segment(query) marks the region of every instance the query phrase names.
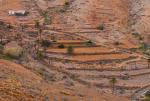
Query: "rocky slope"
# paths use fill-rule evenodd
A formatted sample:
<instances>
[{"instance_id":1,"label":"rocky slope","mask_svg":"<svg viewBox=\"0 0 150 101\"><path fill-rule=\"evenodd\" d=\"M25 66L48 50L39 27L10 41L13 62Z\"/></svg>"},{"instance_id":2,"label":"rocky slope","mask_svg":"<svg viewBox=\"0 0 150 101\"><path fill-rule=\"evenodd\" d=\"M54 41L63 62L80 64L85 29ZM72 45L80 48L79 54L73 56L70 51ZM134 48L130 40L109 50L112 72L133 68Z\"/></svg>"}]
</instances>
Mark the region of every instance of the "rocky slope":
<instances>
[{"instance_id":1,"label":"rocky slope","mask_svg":"<svg viewBox=\"0 0 150 101\"><path fill-rule=\"evenodd\" d=\"M64 30L68 32L76 33L87 38L97 42L98 45L98 43L102 44L108 42L112 42L117 39L120 40L127 38L125 34L128 34L129 12L128 6L129 2L126 0L112 0L114 1L106 0L75 0L71 2L69 6L64 13L55 13L53 17L52 15L52 25L55 24L53 25L57 24L58 29L62 29L64 32ZM96 28L101 25L103 24L105 28L104 31L100 31ZM52 4L51 1L48 3Z\"/></svg>"},{"instance_id":2,"label":"rocky slope","mask_svg":"<svg viewBox=\"0 0 150 101\"><path fill-rule=\"evenodd\" d=\"M131 24L133 32L138 33L144 36L147 41L148 42L150 42L146 39L150 38L146 36L149 36L149 30L150 32L149 27L150 17L149 19L150 15L150 9L149 4L150 6L150 1L148 0L131 0L132 4L131 2L131 20L132 18Z\"/></svg>"},{"instance_id":3,"label":"rocky slope","mask_svg":"<svg viewBox=\"0 0 150 101\"><path fill-rule=\"evenodd\" d=\"M62 85L53 83L51 84L47 83L40 75L34 73L22 66L12 62L5 60L0 59L0 100L3 101L38 101L44 101L55 100L60 101L64 100L66 101L70 100L73 101L82 100L86 100L90 99L93 101L100 101L98 100L105 101L120 101L121 99L124 101L129 101L128 99L120 97L109 95L103 94L101 95L100 96L98 92L86 87L81 86L79 87L73 86L75 87L69 87ZM90 92L91 93L86 93L86 92Z\"/></svg>"}]
</instances>

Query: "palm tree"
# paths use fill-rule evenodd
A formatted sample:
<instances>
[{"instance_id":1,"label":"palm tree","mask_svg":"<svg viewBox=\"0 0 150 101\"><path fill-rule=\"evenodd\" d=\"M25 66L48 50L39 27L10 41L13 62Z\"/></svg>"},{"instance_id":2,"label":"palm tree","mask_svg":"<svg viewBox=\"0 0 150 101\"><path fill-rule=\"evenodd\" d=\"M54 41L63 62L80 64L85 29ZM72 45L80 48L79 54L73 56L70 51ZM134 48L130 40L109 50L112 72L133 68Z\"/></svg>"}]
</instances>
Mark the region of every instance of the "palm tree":
<instances>
[{"instance_id":1,"label":"palm tree","mask_svg":"<svg viewBox=\"0 0 150 101\"><path fill-rule=\"evenodd\" d=\"M110 82L110 84L112 87L112 93L114 93L115 87L116 82L117 84L117 80L114 76L113 78L111 78L109 82Z\"/></svg>"},{"instance_id":2,"label":"palm tree","mask_svg":"<svg viewBox=\"0 0 150 101\"><path fill-rule=\"evenodd\" d=\"M37 47L37 54L39 51L39 49L41 41L42 28L41 28L39 20L35 20L35 21L34 27L38 30L38 34Z\"/></svg>"}]
</instances>

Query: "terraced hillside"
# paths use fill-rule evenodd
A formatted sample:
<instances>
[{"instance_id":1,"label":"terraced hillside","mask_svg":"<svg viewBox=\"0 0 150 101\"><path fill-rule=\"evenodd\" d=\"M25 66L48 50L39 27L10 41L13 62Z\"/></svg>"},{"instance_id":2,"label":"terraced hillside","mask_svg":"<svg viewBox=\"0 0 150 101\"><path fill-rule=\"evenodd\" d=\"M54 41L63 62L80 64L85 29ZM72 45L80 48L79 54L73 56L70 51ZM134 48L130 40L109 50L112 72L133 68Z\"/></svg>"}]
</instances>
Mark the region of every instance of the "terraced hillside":
<instances>
[{"instance_id":1,"label":"terraced hillside","mask_svg":"<svg viewBox=\"0 0 150 101\"><path fill-rule=\"evenodd\" d=\"M129 100L137 101L141 100L146 92L149 91L150 83L149 76L150 78L149 28L149 0L10 0L2 0L0 3L0 57L4 60L0 60L0 78L2 83L0 83L0 100L8 100L12 98L16 101L26 97L25 101L33 101L37 99L42 101L48 98L54 100L75 101L79 100L102 101L112 101ZM7 45L14 42L23 49L21 56L17 58L11 57L4 52ZM26 16L8 16L8 10L25 10L30 13ZM115 77L115 84L111 84ZM4 59L11 59L12 62L5 60ZM128 98L119 97L117 96L123 96ZM35 95L40 95L37 97L33 96ZM91 92L88 95L87 92ZM115 94L115 97L111 94Z\"/></svg>"},{"instance_id":2,"label":"terraced hillside","mask_svg":"<svg viewBox=\"0 0 150 101\"><path fill-rule=\"evenodd\" d=\"M50 26L48 27L57 27L54 29L57 29L68 32L75 33L79 35L97 42L97 43L101 44L111 41L109 42L113 42L116 38L121 41L127 37L123 34L128 34L127 30L128 28L128 19L129 15L128 8L128 1L126 0L121 0L123 1L117 0L112 1L106 0L94 0L94 2L90 0L82 0L84 1L78 0L72 0L71 2L70 0L70 5L66 8L64 12L61 12L62 9L64 9L64 3L62 6L62 3L58 4L56 4L60 6L60 8L54 5L54 6L49 8L51 12L51 9L58 12L59 13L54 12L50 13L52 21ZM105 28L104 32L97 29L97 27L103 24ZM55 1L49 1L49 5L53 5L53 2ZM55 2L59 2L62 0L58 0ZM40 8L40 4L39 2L39 6Z\"/></svg>"},{"instance_id":3,"label":"terraced hillside","mask_svg":"<svg viewBox=\"0 0 150 101\"><path fill-rule=\"evenodd\" d=\"M73 87L66 86L66 87L62 85L61 86L54 83L54 82L51 84L49 84L42 79L42 77L38 74L34 73L22 66L9 61L4 60L0 60L0 77L1 75L0 82L0 100L3 101L16 101L20 100L29 101L34 101L39 100L37 101L54 100L60 100L60 101L64 99L69 100L75 101L80 100L86 100L90 98L93 101L97 101L101 100L110 101L109 99L106 98L109 97L113 99L112 101L118 101L121 99L124 101L129 101L125 98L118 97L114 97L111 95L105 95L99 96L98 92L86 88L81 86ZM87 94L84 92L92 92L91 94ZM80 89L80 91L78 87L82 87ZM75 85L77 85L76 83Z\"/></svg>"}]
</instances>

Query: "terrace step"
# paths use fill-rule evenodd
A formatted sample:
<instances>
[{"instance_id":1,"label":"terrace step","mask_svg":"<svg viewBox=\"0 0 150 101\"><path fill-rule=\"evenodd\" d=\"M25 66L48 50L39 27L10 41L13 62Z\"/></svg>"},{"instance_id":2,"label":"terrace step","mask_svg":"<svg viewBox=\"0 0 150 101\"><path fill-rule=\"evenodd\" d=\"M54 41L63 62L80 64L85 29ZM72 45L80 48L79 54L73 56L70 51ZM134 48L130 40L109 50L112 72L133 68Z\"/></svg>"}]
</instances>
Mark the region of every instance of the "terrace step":
<instances>
[{"instance_id":1,"label":"terrace step","mask_svg":"<svg viewBox=\"0 0 150 101\"><path fill-rule=\"evenodd\" d=\"M58 60L64 62L62 61L66 62L65 61L71 62L82 63L95 63L93 62L98 63L102 62L105 63L109 63L116 62L117 63L125 61L136 58L138 57L132 56L128 56L122 57L123 53L122 55L119 55L119 57L115 57L111 58L109 57L113 57L109 54L108 56L108 54L104 55L82 55L78 56L78 54L76 57L76 55L72 57L67 57L69 56L63 55L51 54L47 53L47 57L52 58L50 59ZM115 56L117 55L112 54Z\"/></svg>"},{"instance_id":2,"label":"terrace step","mask_svg":"<svg viewBox=\"0 0 150 101\"><path fill-rule=\"evenodd\" d=\"M128 75L126 76L132 77L136 77L144 75L150 74L150 70L149 72L150 69L147 68L143 69L138 69L140 70L132 69L134 70L131 69L127 71L126 70L120 71L113 71L105 70L101 71L97 70L89 70L79 69L75 69L71 68L73 69L68 69L70 72L81 76L81 77L94 78L98 78L96 79L101 78L109 78L114 77L121 78L127 75L126 74Z\"/></svg>"}]
</instances>

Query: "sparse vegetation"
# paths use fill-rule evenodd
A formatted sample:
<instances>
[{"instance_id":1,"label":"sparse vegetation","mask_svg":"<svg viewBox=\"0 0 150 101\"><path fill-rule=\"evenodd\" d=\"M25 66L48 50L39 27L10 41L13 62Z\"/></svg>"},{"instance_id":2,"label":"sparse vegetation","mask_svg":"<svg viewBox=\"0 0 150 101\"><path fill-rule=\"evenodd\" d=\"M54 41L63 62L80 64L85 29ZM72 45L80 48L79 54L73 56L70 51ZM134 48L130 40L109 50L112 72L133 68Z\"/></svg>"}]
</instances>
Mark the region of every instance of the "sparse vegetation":
<instances>
[{"instance_id":1,"label":"sparse vegetation","mask_svg":"<svg viewBox=\"0 0 150 101\"><path fill-rule=\"evenodd\" d=\"M63 7L61 10L60 8L60 12L63 13L66 11Z\"/></svg>"},{"instance_id":2,"label":"sparse vegetation","mask_svg":"<svg viewBox=\"0 0 150 101\"><path fill-rule=\"evenodd\" d=\"M150 58L149 56L147 60L148 64L148 68L150 68Z\"/></svg>"},{"instance_id":3,"label":"sparse vegetation","mask_svg":"<svg viewBox=\"0 0 150 101\"><path fill-rule=\"evenodd\" d=\"M65 48L64 44L61 44L57 47L60 48Z\"/></svg>"},{"instance_id":4,"label":"sparse vegetation","mask_svg":"<svg viewBox=\"0 0 150 101\"><path fill-rule=\"evenodd\" d=\"M105 29L105 25L104 24L100 24L97 28L99 30L104 30Z\"/></svg>"},{"instance_id":5,"label":"sparse vegetation","mask_svg":"<svg viewBox=\"0 0 150 101\"><path fill-rule=\"evenodd\" d=\"M121 43L117 41L113 44L116 46L120 45Z\"/></svg>"},{"instance_id":6,"label":"sparse vegetation","mask_svg":"<svg viewBox=\"0 0 150 101\"><path fill-rule=\"evenodd\" d=\"M51 23L51 18L48 11L47 10L43 10L45 11L42 11L41 15L43 16L44 20L44 24L48 24L47 25Z\"/></svg>"},{"instance_id":7,"label":"sparse vegetation","mask_svg":"<svg viewBox=\"0 0 150 101\"><path fill-rule=\"evenodd\" d=\"M69 5L69 1L65 1L65 6L68 6Z\"/></svg>"},{"instance_id":8,"label":"sparse vegetation","mask_svg":"<svg viewBox=\"0 0 150 101\"><path fill-rule=\"evenodd\" d=\"M7 27L9 29L13 29L13 26L10 24L8 24Z\"/></svg>"},{"instance_id":9,"label":"sparse vegetation","mask_svg":"<svg viewBox=\"0 0 150 101\"><path fill-rule=\"evenodd\" d=\"M114 93L115 89L115 84L117 83L117 79L114 77L109 80L111 81L109 81L112 88L112 93Z\"/></svg>"},{"instance_id":10,"label":"sparse vegetation","mask_svg":"<svg viewBox=\"0 0 150 101\"><path fill-rule=\"evenodd\" d=\"M69 55L73 55L74 51L74 47L72 46L68 46L67 51L67 52Z\"/></svg>"},{"instance_id":11,"label":"sparse vegetation","mask_svg":"<svg viewBox=\"0 0 150 101\"><path fill-rule=\"evenodd\" d=\"M38 60L42 60L44 57L44 55L42 51L38 51L37 54L37 58Z\"/></svg>"},{"instance_id":12,"label":"sparse vegetation","mask_svg":"<svg viewBox=\"0 0 150 101\"><path fill-rule=\"evenodd\" d=\"M48 40L42 40L41 45L43 47L49 47L53 44Z\"/></svg>"},{"instance_id":13,"label":"sparse vegetation","mask_svg":"<svg viewBox=\"0 0 150 101\"><path fill-rule=\"evenodd\" d=\"M150 1L148 0L143 1L141 0L130 0L132 5L129 6L129 1L127 0L71 0L28 0L24 2L21 0L1 0L2 4L0 7L0 78L0 91L2 91L0 95L0 100L11 100L18 101L22 100L32 101L36 100L43 101L55 101L55 98L64 101L78 101L82 100L84 101L88 100L93 101L109 100L114 101L129 101L128 98L132 98L135 100L139 98L142 93L149 87L150 81L148 77L150 76L150 53L149 44L150 40L148 15L149 11L145 10L149 7ZM24 16L20 16L20 12L24 12L24 9L31 13ZM10 13L17 9L19 13L12 16ZM149 101L149 95L146 95L146 99L143 101ZM118 96L128 96L126 99ZM19 78L15 80L10 78L16 77ZM9 44L15 41L15 44ZM141 99L145 97L142 94ZM137 5L135 1L139 1ZM111 90L113 94L110 94ZM15 88L11 88L15 86Z\"/></svg>"},{"instance_id":14,"label":"sparse vegetation","mask_svg":"<svg viewBox=\"0 0 150 101\"><path fill-rule=\"evenodd\" d=\"M88 42L87 40L87 45L90 46L94 45L94 44L90 39Z\"/></svg>"},{"instance_id":15,"label":"sparse vegetation","mask_svg":"<svg viewBox=\"0 0 150 101\"><path fill-rule=\"evenodd\" d=\"M70 4L70 2L68 0L64 2L64 7L59 10L61 13L67 12L66 11Z\"/></svg>"},{"instance_id":16,"label":"sparse vegetation","mask_svg":"<svg viewBox=\"0 0 150 101\"><path fill-rule=\"evenodd\" d=\"M39 20L35 20L34 24L35 28L40 28L40 24Z\"/></svg>"},{"instance_id":17,"label":"sparse vegetation","mask_svg":"<svg viewBox=\"0 0 150 101\"><path fill-rule=\"evenodd\" d=\"M145 52L147 49L147 44L143 42L142 42L139 48L139 49L145 53Z\"/></svg>"},{"instance_id":18,"label":"sparse vegetation","mask_svg":"<svg viewBox=\"0 0 150 101\"><path fill-rule=\"evenodd\" d=\"M1 44L0 45L0 55L3 51L4 46Z\"/></svg>"}]
</instances>

